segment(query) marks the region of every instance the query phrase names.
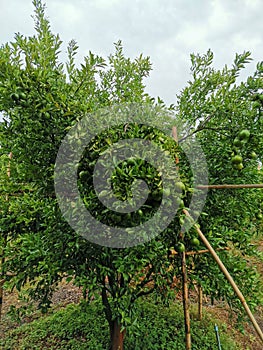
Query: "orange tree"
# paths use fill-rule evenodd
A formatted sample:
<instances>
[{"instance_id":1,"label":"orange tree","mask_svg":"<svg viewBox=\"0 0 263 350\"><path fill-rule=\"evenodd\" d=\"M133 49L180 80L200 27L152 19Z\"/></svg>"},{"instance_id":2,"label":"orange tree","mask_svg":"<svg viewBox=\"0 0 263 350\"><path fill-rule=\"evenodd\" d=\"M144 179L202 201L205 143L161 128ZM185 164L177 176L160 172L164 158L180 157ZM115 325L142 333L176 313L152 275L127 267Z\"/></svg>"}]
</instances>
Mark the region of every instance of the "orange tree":
<instances>
[{"instance_id":1,"label":"orange tree","mask_svg":"<svg viewBox=\"0 0 263 350\"><path fill-rule=\"evenodd\" d=\"M178 97L177 111L185 123L185 133L182 137L182 141L191 135L195 135L201 145L206 156L209 174L209 184L252 184L262 183L262 174L258 169L262 161L263 153L262 131L263 127L263 99L262 88L263 62L258 63L254 74L242 82L237 82L240 72L251 59L249 51L237 56L231 68L225 67L221 70L217 70L212 67L213 59L213 53L209 51L204 55L191 55L192 65L191 69L192 79ZM215 248L231 247L231 252L219 252L220 257L236 279L252 305L257 303L248 291L253 289L259 296L262 289L257 278L258 274L252 263L248 259L248 255L258 255L257 249L253 244L253 238L259 233L262 222L262 189L211 189L208 193L204 211L199 220L200 227ZM225 293L227 286L224 278L209 255L205 256L196 255L193 259L194 268L197 279L203 287L204 291L214 299L226 298L230 304L237 306L235 296L229 292Z\"/></svg>"},{"instance_id":2,"label":"orange tree","mask_svg":"<svg viewBox=\"0 0 263 350\"><path fill-rule=\"evenodd\" d=\"M75 232L64 219L58 206L54 188L54 167L59 147L63 138L82 116L103 107L125 102L134 103L144 103L150 106L155 102L144 91L143 79L148 76L151 66L148 58L140 56L133 61L124 57L120 41L115 45L116 51L106 60L90 52L79 68L75 65L76 43L72 40L68 47L68 60L65 66L57 60L62 42L59 37L51 32L49 23L45 17L44 7L40 1L34 0L36 36L28 37L16 33L14 42L2 45L0 52L0 108L3 120L1 124L1 154L6 155L11 149L13 153L11 177L3 179L1 183L2 200L0 221L1 229L1 253L3 257L2 274L6 276L6 271L11 272L13 276L8 275L9 283L19 289L26 283L30 284L29 294L34 298L40 300L40 306L44 309L50 305L50 296L57 283L66 275L68 281L72 279L91 295L98 292L101 296L110 331L110 349L123 348L124 328L133 321L134 303L139 297L159 290L161 296L165 299L169 291L168 284L177 273L167 268L171 265L168 259L162 260L167 256L171 241L175 244L173 232L179 230L179 221L174 219L173 228L162 234L164 239L159 238L135 247L120 249L102 246L89 242ZM115 130L103 133L91 142L79 168L78 181L88 208L102 221L114 226L117 221L132 227L144 220L158 209L162 196L162 183L160 175L150 164L144 162L137 167L137 174L131 164L120 164L115 183L119 198L125 193L125 186L130 187L126 180L122 182L123 187L118 185L118 177L135 177L145 177L148 173L148 183L152 193L150 200L146 203L145 214L140 210L133 214L116 215L104 210L94 199L94 191L90 190L92 178L89 174L91 164L106 146L118 136L124 139L131 136L150 140L155 138L160 147L174 155L178 147L172 140L156 128L135 124L120 126ZM156 109L157 115L162 109L159 105ZM167 122L172 126L171 119L167 116ZM9 201L5 200L5 194L9 194Z\"/></svg>"},{"instance_id":3,"label":"orange tree","mask_svg":"<svg viewBox=\"0 0 263 350\"><path fill-rule=\"evenodd\" d=\"M68 61L64 66L58 58L62 43L58 35L52 33L41 1L34 0L36 35L31 37L16 34L14 42L2 45L0 52L0 109L4 119L0 124L1 155L13 152L11 179L5 178L6 186L0 190L18 196L1 206L1 253L6 259L2 267L3 272L13 272L10 283L20 289L26 282L31 286L29 293L44 309L50 305L50 297L58 282L65 277L81 287L88 297L96 293L101 296L110 331L110 349L123 349L125 328L136 320L136 299L151 293L166 302L172 294L170 287L174 276L180 277L180 254L171 257L170 250L173 246L179 251L195 249L199 242L193 231L186 232L184 236L179 233L185 220L181 209L191 206L194 176L187 155L192 144L186 140L199 139L207 159L211 183L259 181L255 160L249 158L252 150L260 156L262 145L259 132L261 124L260 64L254 77L239 85L235 85L235 80L248 55L237 56L233 69L216 72L211 68L212 56L210 52L204 57L192 56L193 81L182 91L172 115L159 98L156 103L145 91L143 80L151 70L149 59L140 56L134 60L124 57L120 41L115 46L115 53L106 60L90 52L78 68L75 63L76 43L72 40L68 46ZM81 131L74 128L84 115L88 124L96 126L96 116L106 115L109 110L114 111L105 120L105 130L92 138L83 152L76 171L78 190L86 207L98 220L108 227L127 227L128 242L137 229L156 214L165 198L171 207L179 209L157 237L158 225L151 227L148 239L142 236L142 243L119 248L91 242L75 232L62 215L54 189L54 168L58 152L65 136L71 132L80 148L83 142ZM119 201L133 201L133 179L145 180L150 193L140 209L130 212L107 209L96 197L93 180L96 161L116 141L142 138L147 152L147 143L153 141L173 162L179 154L180 181L175 173L168 174L173 185L166 189L161 176L166 167L157 169L149 161L131 156L123 160L117 160L111 178L112 189ZM254 217L257 207L258 193L251 191L245 196L240 192L211 192L208 195L205 211L200 219L200 225L216 248L233 244L243 253L255 254L249 242L258 227ZM224 279L207 254L187 259L191 270L190 279L199 281L205 292L216 298L226 297L231 303L234 299L232 293ZM251 301L257 302L257 274L245 265L240 253L226 256L223 252L222 257ZM118 118L118 111L127 113L127 107L113 107L124 103L135 106L132 111L135 116L133 121L109 127L112 118ZM169 131L176 122L179 132L179 146L163 130L163 126ZM243 158L243 169L235 170L231 158L240 152ZM234 140L242 129L248 129L251 134L238 142ZM198 157L191 162L202 172ZM60 193L62 201L70 201ZM148 117L147 123L142 123L145 119L145 112ZM161 219L165 222L168 218L164 215Z\"/></svg>"}]
</instances>

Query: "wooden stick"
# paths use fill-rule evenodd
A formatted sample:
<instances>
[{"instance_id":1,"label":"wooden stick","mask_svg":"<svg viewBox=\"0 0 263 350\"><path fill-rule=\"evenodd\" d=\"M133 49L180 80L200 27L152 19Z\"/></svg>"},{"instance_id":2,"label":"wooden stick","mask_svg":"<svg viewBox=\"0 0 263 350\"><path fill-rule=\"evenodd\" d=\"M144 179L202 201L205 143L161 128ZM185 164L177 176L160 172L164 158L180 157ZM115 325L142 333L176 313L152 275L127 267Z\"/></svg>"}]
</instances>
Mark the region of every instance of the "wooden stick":
<instances>
[{"instance_id":1,"label":"wooden stick","mask_svg":"<svg viewBox=\"0 0 263 350\"><path fill-rule=\"evenodd\" d=\"M182 262L182 293L183 305L184 311L185 331L185 338L186 350L190 350L191 348L191 338L190 317L190 305L188 289L187 267L186 264L186 255L183 251L181 256Z\"/></svg>"},{"instance_id":2,"label":"wooden stick","mask_svg":"<svg viewBox=\"0 0 263 350\"><path fill-rule=\"evenodd\" d=\"M3 287L5 280L6 279L2 279L1 281L0 279L0 321L1 323L2 316L2 312L3 296Z\"/></svg>"},{"instance_id":3,"label":"wooden stick","mask_svg":"<svg viewBox=\"0 0 263 350\"><path fill-rule=\"evenodd\" d=\"M1 322L2 314L3 296L3 288L5 280L2 267L5 261L5 259L3 255L1 258L1 268L0 277L2 277L2 279L0 281L0 320ZM9 179L11 175L11 160L13 155L12 152L10 152L9 157L10 160L9 161L7 169L7 175ZM7 241L7 237L5 235L4 244L4 248L5 246ZM6 196L6 201L10 200L9 199L8 193Z\"/></svg>"},{"instance_id":4,"label":"wooden stick","mask_svg":"<svg viewBox=\"0 0 263 350\"><path fill-rule=\"evenodd\" d=\"M215 185L198 185L194 188L199 189L233 189L252 188L263 188L263 184L219 184ZM21 185L19 186L25 185L29 185L29 183L23 182L19 183L14 183L14 185ZM178 158L176 158L176 163L179 162Z\"/></svg>"},{"instance_id":5,"label":"wooden stick","mask_svg":"<svg viewBox=\"0 0 263 350\"><path fill-rule=\"evenodd\" d=\"M173 126L172 129L172 133L173 139L174 139L177 144L178 142L178 137L177 130L176 126Z\"/></svg>"},{"instance_id":6,"label":"wooden stick","mask_svg":"<svg viewBox=\"0 0 263 350\"><path fill-rule=\"evenodd\" d=\"M236 284L226 268L221 260L202 232L199 227L195 224L194 227L199 235L199 236L217 263L221 270L223 272L231 286L241 302L246 312L254 327L254 328L263 344L263 335L262 331L259 326L250 309L246 302L246 301L242 293ZM183 209L183 211L187 216L193 220L192 218L186 209Z\"/></svg>"},{"instance_id":7,"label":"wooden stick","mask_svg":"<svg viewBox=\"0 0 263 350\"><path fill-rule=\"evenodd\" d=\"M263 184L221 184L217 185L199 185L195 187L198 189L234 189L251 188L263 188Z\"/></svg>"},{"instance_id":8,"label":"wooden stick","mask_svg":"<svg viewBox=\"0 0 263 350\"><path fill-rule=\"evenodd\" d=\"M11 165L9 160L7 171L7 176L10 177L11 175ZM11 160L13 156L12 152L10 152L9 155L9 159Z\"/></svg>"},{"instance_id":9,"label":"wooden stick","mask_svg":"<svg viewBox=\"0 0 263 350\"><path fill-rule=\"evenodd\" d=\"M198 320L200 321L202 320L203 312L203 292L202 287L199 283L198 288Z\"/></svg>"},{"instance_id":10,"label":"wooden stick","mask_svg":"<svg viewBox=\"0 0 263 350\"><path fill-rule=\"evenodd\" d=\"M184 253L188 256L189 255L196 255L200 254L209 253L209 250L207 249L202 249L204 250L194 251L189 251ZM225 247L223 248L217 248L216 251L227 251L231 249L229 247ZM171 255L177 255L179 254L176 250L172 249L169 251L171 251Z\"/></svg>"},{"instance_id":11,"label":"wooden stick","mask_svg":"<svg viewBox=\"0 0 263 350\"><path fill-rule=\"evenodd\" d=\"M182 279L182 297L184 313L185 331L185 340L186 350L190 350L191 348L191 338L190 317L190 305L188 289L187 267L186 262L186 253L182 251L181 257ZM172 134L173 138L178 145L178 138L177 129L174 125L172 128ZM176 170L179 171L179 158L177 155L175 159L176 166Z\"/></svg>"}]
</instances>

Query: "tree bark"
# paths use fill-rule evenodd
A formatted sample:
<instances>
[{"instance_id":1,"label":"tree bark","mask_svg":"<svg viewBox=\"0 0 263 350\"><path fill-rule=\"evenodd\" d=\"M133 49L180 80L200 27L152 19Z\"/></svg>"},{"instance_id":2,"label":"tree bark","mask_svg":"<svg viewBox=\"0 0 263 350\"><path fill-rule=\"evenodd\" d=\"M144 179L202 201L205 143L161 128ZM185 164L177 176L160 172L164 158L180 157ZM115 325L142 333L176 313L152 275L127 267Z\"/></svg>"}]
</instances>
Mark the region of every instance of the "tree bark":
<instances>
[{"instance_id":1,"label":"tree bark","mask_svg":"<svg viewBox=\"0 0 263 350\"><path fill-rule=\"evenodd\" d=\"M114 320L112 324L113 324L113 326L111 330L111 345L110 350L124 350L124 339L126 331L121 331L122 325L117 321L119 320Z\"/></svg>"},{"instance_id":2,"label":"tree bark","mask_svg":"<svg viewBox=\"0 0 263 350\"><path fill-rule=\"evenodd\" d=\"M112 319L112 313L110 305L107 294L107 293L105 286L102 290L102 303L103 301L105 315L109 325L110 341L110 345L109 350L124 350L124 339L126 331L121 331L122 325L118 320L119 319Z\"/></svg>"}]
</instances>

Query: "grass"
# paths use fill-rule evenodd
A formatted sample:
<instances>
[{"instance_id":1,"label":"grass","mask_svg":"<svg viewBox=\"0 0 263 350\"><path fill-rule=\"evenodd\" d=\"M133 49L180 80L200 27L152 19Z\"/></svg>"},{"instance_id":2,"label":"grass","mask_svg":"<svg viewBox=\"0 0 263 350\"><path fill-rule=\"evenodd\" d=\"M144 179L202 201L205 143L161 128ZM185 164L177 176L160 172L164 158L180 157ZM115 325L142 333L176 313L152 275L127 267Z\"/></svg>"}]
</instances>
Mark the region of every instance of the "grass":
<instances>
[{"instance_id":1,"label":"grass","mask_svg":"<svg viewBox=\"0 0 263 350\"><path fill-rule=\"evenodd\" d=\"M57 349L70 350L106 350L108 347L108 326L104 318L102 306L99 301L94 301L90 304L80 305L71 304L66 307L47 316L40 318L6 333L0 341L0 348L4 350L53 350ZM125 340L125 350L184 350L184 326L182 306L178 303L175 303L168 308L161 305L152 304L150 300L144 300L140 305L138 316L138 322L129 328ZM217 343L213 324L217 323L219 327L221 341L223 350L238 350L242 348L229 337L226 325L212 318L206 314L202 321L197 321L193 318L191 322L192 332L192 350L206 350L217 349Z\"/></svg>"}]
</instances>

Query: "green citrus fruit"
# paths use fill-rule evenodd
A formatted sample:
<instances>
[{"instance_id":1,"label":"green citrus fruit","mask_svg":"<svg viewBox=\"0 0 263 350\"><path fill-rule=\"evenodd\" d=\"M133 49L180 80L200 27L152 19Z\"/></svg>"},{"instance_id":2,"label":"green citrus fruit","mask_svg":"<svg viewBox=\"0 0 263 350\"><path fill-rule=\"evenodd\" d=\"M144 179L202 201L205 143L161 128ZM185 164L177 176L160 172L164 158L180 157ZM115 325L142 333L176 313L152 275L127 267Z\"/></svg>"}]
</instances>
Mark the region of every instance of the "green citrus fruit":
<instances>
[{"instance_id":1,"label":"green citrus fruit","mask_svg":"<svg viewBox=\"0 0 263 350\"><path fill-rule=\"evenodd\" d=\"M233 167L238 170L242 170L244 166L243 165L242 163L237 163L239 164L234 164Z\"/></svg>"},{"instance_id":2,"label":"green citrus fruit","mask_svg":"<svg viewBox=\"0 0 263 350\"><path fill-rule=\"evenodd\" d=\"M184 202L181 198L179 206L180 208L184 208L185 206Z\"/></svg>"},{"instance_id":3,"label":"green citrus fruit","mask_svg":"<svg viewBox=\"0 0 263 350\"><path fill-rule=\"evenodd\" d=\"M256 213L256 218L260 220L263 219L263 216L261 212L257 212L259 213Z\"/></svg>"},{"instance_id":4,"label":"green citrus fruit","mask_svg":"<svg viewBox=\"0 0 263 350\"><path fill-rule=\"evenodd\" d=\"M177 247L177 251L180 252L184 252L185 250L185 245L183 243L179 243Z\"/></svg>"},{"instance_id":5,"label":"green citrus fruit","mask_svg":"<svg viewBox=\"0 0 263 350\"><path fill-rule=\"evenodd\" d=\"M250 158L255 160L256 158L257 160L257 155L253 150L250 154Z\"/></svg>"},{"instance_id":6,"label":"green citrus fruit","mask_svg":"<svg viewBox=\"0 0 263 350\"><path fill-rule=\"evenodd\" d=\"M27 96L25 93L21 92L19 95L20 98L24 100L26 100Z\"/></svg>"},{"instance_id":7,"label":"green citrus fruit","mask_svg":"<svg viewBox=\"0 0 263 350\"><path fill-rule=\"evenodd\" d=\"M242 163L242 156L238 155L235 155L231 160L232 164L238 164Z\"/></svg>"},{"instance_id":8,"label":"green citrus fruit","mask_svg":"<svg viewBox=\"0 0 263 350\"><path fill-rule=\"evenodd\" d=\"M194 246L199 246L200 244L200 242L198 238L195 237L191 239L191 244Z\"/></svg>"},{"instance_id":9,"label":"green citrus fruit","mask_svg":"<svg viewBox=\"0 0 263 350\"><path fill-rule=\"evenodd\" d=\"M238 148L240 148L242 145L242 143L240 139L236 138L235 138L233 142L233 145Z\"/></svg>"},{"instance_id":10,"label":"green citrus fruit","mask_svg":"<svg viewBox=\"0 0 263 350\"><path fill-rule=\"evenodd\" d=\"M178 191L184 191L185 190L185 186L183 182L179 181L175 183L175 190Z\"/></svg>"},{"instance_id":11,"label":"green citrus fruit","mask_svg":"<svg viewBox=\"0 0 263 350\"><path fill-rule=\"evenodd\" d=\"M170 194L170 188L165 188L163 189L163 193L165 196L169 196Z\"/></svg>"},{"instance_id":12,"label":"green citrus fruit","mask_svg":"<svg viewBox=\"0 0 263 350\"><path fill-rule=\"evenodd\" d=\"M86 171L81 171L79 174L79 178L82 180L87 180L89 176L88 172Z\"/></svg>"},{"instance_id":13,"label":"green citrus fruit","mask_svg":"<svg viewBox=\"0 0 263 350\"><path fill-rule=\"evenodd\" d=\"M140 208L138 211L139 216L143 216L143 212Z\"/></svg>"},{"instance_id":14,"label":"green citrus fruit","mask_svg":"<svg viewBox=\"0 0 263 350\"><path fill-rule=\"evenodd\" d=\"M184 217L180 217L179 220L180 225L184 225Z\"/></svg>"},{"instance_id":15,"label":"green citrus fruit","mask_svg":"<svg viewBox=\"0 0 263 350\"><path fill-rule=\"evenodd\" d=\"M240 131L238 136L240 140L247 140L249 138L250 134L249 130L245 129Z\"/></svg>"}]
</instances>

